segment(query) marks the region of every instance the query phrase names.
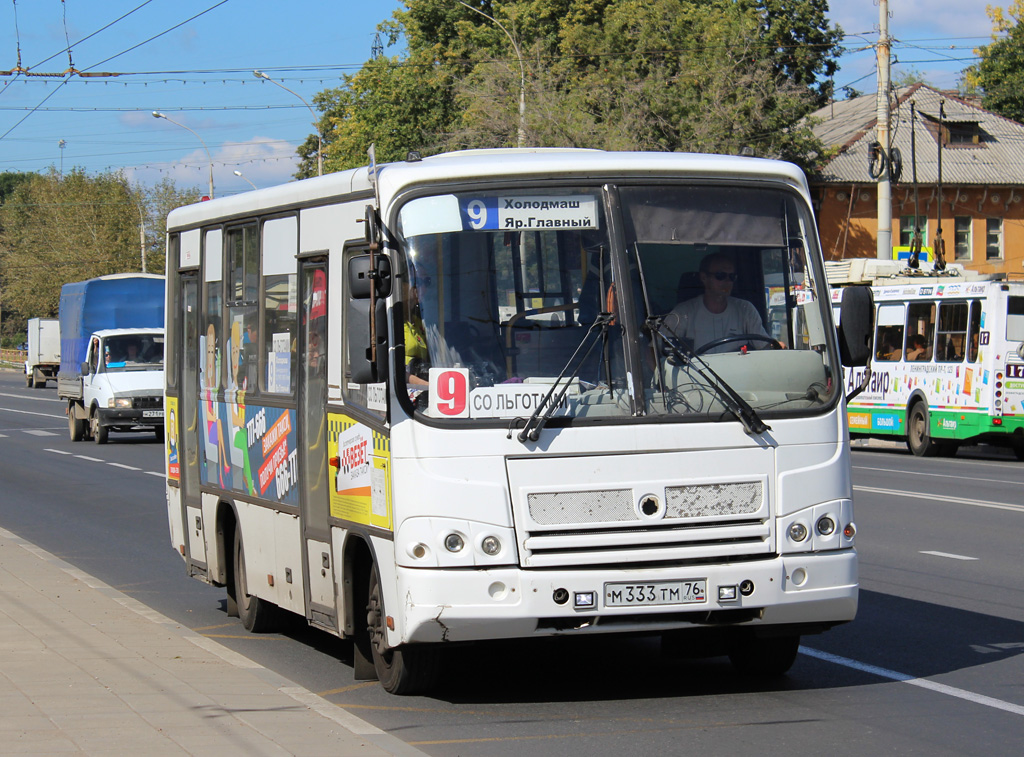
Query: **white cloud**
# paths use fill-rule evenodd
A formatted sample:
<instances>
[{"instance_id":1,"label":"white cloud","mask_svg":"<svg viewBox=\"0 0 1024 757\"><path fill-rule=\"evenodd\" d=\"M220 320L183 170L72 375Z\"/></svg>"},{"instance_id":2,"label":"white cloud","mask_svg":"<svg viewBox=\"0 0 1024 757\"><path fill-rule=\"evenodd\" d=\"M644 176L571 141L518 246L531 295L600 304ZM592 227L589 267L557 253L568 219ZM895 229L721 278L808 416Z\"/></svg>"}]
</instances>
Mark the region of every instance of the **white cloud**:
<instances>
[{"instance_id":1,"label":"white cloud","mask_svg":"<svg viewBox=\"0 0 1024 757\"><path fill-rule=\"evenodd\" d=\"M125 169L125 173L130 181L151 185L169 177L180 187L196 187L204 193L208 192L210 157L213 161L214 189L216 196L252 189L245 180L234 175L235 170L241 171L247 179L260 188L285 183L292 179L299 161L294 143L257 136L245 142L227 142L213 148L209 157L203 149L197 149L172 162L142 166Z\"/></svg>"}]
</instances>

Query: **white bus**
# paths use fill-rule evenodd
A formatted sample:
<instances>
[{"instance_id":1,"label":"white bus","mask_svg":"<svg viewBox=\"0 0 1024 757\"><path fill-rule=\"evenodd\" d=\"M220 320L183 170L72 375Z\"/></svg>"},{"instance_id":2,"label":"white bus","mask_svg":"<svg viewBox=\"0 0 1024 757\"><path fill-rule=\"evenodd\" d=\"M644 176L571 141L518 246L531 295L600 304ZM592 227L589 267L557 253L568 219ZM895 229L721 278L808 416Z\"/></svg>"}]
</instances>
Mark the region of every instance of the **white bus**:
<instances>
[{"instance_id":1,"label":"white bus","mask_svg":"<svg viewBox=\"0 0 1024 757\"><path fill-rule=\"evenodd\" d=\"M742 671L779 675L791 666L800 638L854 618L859 585L840 350L804 175L788 163L716 156L538 149L463 152L349 171L180 208L168 218L167 489L171 541L194 578L228 589L228 607L252 631L272 629L282 609L303 615L311 625L354 642L355 674L397 693L424 690L438 673L440 650L459 642L602 633L655 633L709 640ZM702 296L701 282L714 279L757 323L702 344L674 331L666 317L679 300ZM712 254L728 270L702 274L700 262Z\"/></svg>"},{"instance_id":2,"label":"white bus","mask_svg":"<svg viewBox=\"0 0 1024 757\"><path fill-rule=\"evenodd\" d=\"M851 436L902 439L916 456L953 455L961 444L987 443L1011 448L1024 461L1024 282L984 278L969 271L954 271L954 275L880 269L872 287L876 312L870 376L866 389L849 403L848 416ZM848 372L848 390L864 382L864 368ZM831 294L837 307L844 290L838 285ZM833 275L830 262L830 282L841 285L841 276Z\"/></svg>"}]
</instances>

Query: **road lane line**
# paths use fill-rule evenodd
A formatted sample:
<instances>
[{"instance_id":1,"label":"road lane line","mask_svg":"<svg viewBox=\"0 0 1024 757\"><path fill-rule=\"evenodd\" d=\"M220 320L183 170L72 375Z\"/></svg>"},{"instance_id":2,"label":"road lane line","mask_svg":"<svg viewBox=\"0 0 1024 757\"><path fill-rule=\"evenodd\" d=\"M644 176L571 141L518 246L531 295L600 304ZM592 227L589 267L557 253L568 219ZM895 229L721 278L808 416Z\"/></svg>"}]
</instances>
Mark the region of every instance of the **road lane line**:
<instances>
[{"instance_id":1,"label":"road lane line","mask_svg":"<svg viewBox=\"0 0 1024 757\"><path fill-rule=\"evenodd\" d=\"M127 470L135 471L139 471L142 469L137 467L125 464L110 462L106 463L111 466Z\"/></svg>"},{"instance_id":2,"label":"road lane line","mask_svg":"<svg viewBox=\"0 0 1024 757\"><path fill-rule=\"evenodd\" d=\"M61 399L57 399L43 396L36 396L6 393L0 393L0 397L5 397L23 400L42 401L60 403L64 403L65 401Z\"/></svg>"},{"instance_id":3,"label":"road lane line","mask_svg":"<svg viewBox=\"0 0 1024 757\"><path fill-rule=\"evenodd\" d=\"M944 495L905 491L860 486L856 485L852 488L856 491L883 495L916 498L994 509L1024 512L1024 505L1018 505L945 496Z\"/></svg>"},{"instance_id":4,"label":"road lane line","mask_svg":"<svg viewBox=\"0 0 1024 757\"><path fill-rule=\"evenodd\" d=\"M158 472L152 471L146 471L145 473L148 475L155 476L163 478L165 477L165 473L162 471Z\"/></svg>"},{"instance_id":5,"label":"road lane line","mask_svg":"<svg viewBox=\"0 0 1024 757\"><path fill-rule=\"evenodd\" d=\"M899 682L915 686L953 697L1001 710L1014 714L1024 716L1024 706L1015 704L954 687L890 670L800 645L800 652L808 656Z\"/></svg>"},{"instance_id":6,"label":"road lane line","mask_svg":"<svg viewBox=\"0 0 1024 757\"><path fill-rule=\"evenodd\" d=\"M75 454L74 457L88 461L100 463L105 463L106 461L101 459L87 456L78 454Z\"/></svg>"},{"instance_id":7,"label":"road lane line","mask_svg":"<svg viewBox=\"0 0 1024 757\"><path fill-rule=\"evenodd\" d=\"M66 415L55 415L51 414L20 410L9 408L4 408L0 407L0 410L7 412L19 414L38 416L61 419L66 418Z\"/></svg>"},{"instance_id":8,"label":"road lane line","mask_svg":"<svg viewBox=\"0 0 1024 757\"><path fill-rule=\"evenodd\" d=\"M57 436L58 433L50 431L43 429L22 429L23 433L35 436L43 437L44 436Z\"/></svg>"},{"instance_id":9,"label":"road lane line","mask_svg":"<svg viewBox=\"0 0 1024 757\"><path fill-rule=\"evenodd\" d=\"M979 558L937 551L920 551L921 554L942 557L952 559L967 561L977 561Z\"/></svg>"},{"instance_id":10,"label":"road lane line","mask_svg":"<svg viewBox=\"0 0 1024 757\"><path fill-rule=\"evenodd\" d=\"M929 478L948 478L962 480L964 475L938 474L913 471L907 471L891 468L856 466L851 466L853 470L857 470L875 472L883 472L897 474L902 477L913 476L923 476ZM972 481L997 483L1001 484L1014 483L1003 479L998 479L978 478L972 477Z\"/></svg>"},{"instance_id":11,"label":"road lane line","mask_svg":"<svg viewBox=\"0 0 1024 757\"><path fill-rule=\"evenodd\" d=\"M69 451L50 448L44 448L43 452L45 451L62 455L71 455L76 454Z\"/></svg>"}]
</instances>

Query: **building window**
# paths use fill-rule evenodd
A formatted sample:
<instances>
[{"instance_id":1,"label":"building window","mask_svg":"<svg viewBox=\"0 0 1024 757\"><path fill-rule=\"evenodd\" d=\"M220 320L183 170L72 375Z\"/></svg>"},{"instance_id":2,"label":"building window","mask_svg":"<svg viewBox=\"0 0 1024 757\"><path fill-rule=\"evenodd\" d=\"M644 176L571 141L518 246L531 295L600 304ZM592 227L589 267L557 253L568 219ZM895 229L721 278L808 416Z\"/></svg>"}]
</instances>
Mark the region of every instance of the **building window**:
<instances>
[{"instance_id":1,"label":"building window","mask_svg":"<svg viewBox=\"0 0 1024 757\"><path fill-rule=\"evenodd\" d=\"M913 238L914 226L914 216L900 216L899 245L903 247L910 247ZM917 217L917 226L920 230L922 237L922 245L927 245L927 216L923 215Z\"/></svg>"},{"instance_id":2,"label":"building window","mask_svg":"<svg viewBox=\"0 0 1024 757\"><path fill-rule=\"evenodd\" d=\"M954 250L955 260L971 260L972 256L972 241L971 237L972 219L969 217L955 217L954 242Z\"/></svg>"},{"instance_id":3,"label":"building window","mask_svg":"<svg viewBox=\"0 0 1024 757\"><path fill-rule=\"evenodd\" d=\"M986 260L997 260L1002 259L1003 255L1002 249L1003 245L1002 219L998 218L990 218L986 220Z\"/></svg>"}]
</instances>

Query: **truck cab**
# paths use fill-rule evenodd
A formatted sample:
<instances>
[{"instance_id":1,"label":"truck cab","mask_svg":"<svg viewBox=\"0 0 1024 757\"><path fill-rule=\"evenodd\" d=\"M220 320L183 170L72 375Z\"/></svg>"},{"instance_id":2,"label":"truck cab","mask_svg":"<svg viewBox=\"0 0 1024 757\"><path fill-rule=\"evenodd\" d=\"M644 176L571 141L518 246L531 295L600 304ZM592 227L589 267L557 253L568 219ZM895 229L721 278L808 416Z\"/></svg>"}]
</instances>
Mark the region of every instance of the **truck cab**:
<instances>
[{"instance_id":1,"label":"truck cab","mask_svg":"<svg viewBox=\"0 0 1024 757\"><path fill-rule=\"evenodd\" d=\"M81 404L73 410L77 416L79 438L84 438L86 431L99 444L106 443L109 431L152 431L158 440L162 440L164 433L164 417L162 396L164 380L164 329L110 329L94 332L90 337L85 361L81 363ZM76 436L75 420L72 420L72 439Z\"/></svg>"}]
</instances>

